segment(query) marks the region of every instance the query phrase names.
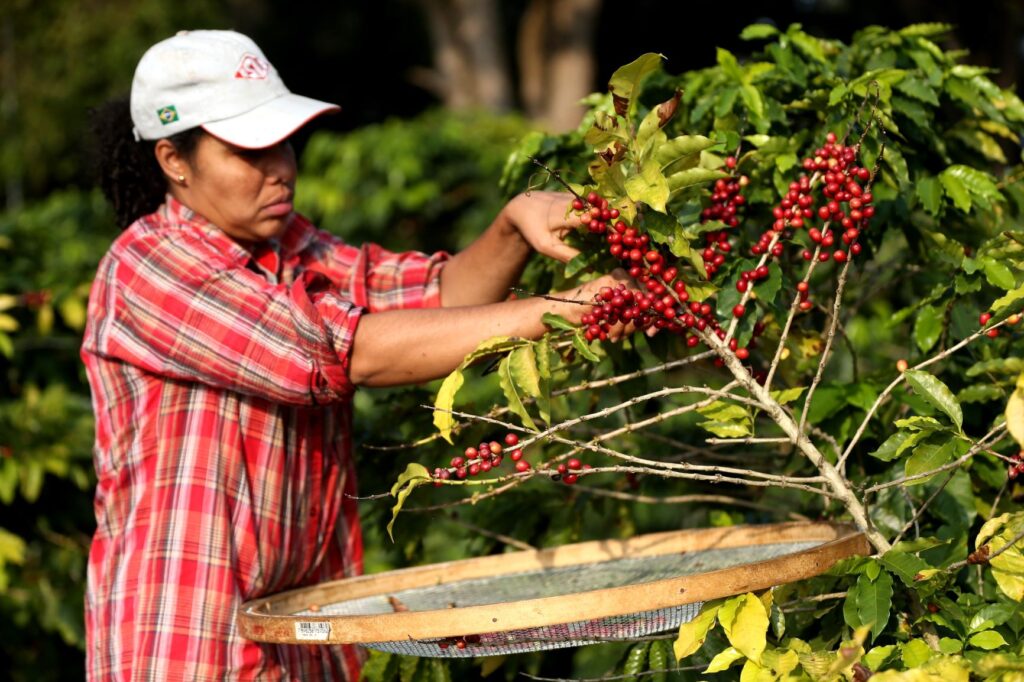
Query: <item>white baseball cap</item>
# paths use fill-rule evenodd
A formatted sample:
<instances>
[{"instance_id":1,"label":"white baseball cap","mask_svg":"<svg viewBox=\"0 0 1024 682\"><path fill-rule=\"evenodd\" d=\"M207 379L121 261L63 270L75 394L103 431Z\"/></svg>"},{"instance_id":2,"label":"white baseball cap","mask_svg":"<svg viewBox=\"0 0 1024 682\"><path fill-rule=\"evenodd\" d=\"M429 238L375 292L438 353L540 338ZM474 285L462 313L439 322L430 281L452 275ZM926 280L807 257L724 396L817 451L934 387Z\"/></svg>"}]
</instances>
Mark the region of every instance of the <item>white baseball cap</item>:
<instances>
[{"instance_id":1,"label":"white baseball cap","mask_svg":"<svg viewBox=\"0 0 1024 682\"><path fill-rule=\"evenodd\" d=\"M257 45L249 37L233 31L200 30L182 32L151 47L142 57L136 69L131 90L131 113L136 139L156 140L199 126L216 137L238 147L257 149L272 146L285 139L311 119L321 114L339 110L338 106L291 93Z\"/></svg>"}]
</instances>

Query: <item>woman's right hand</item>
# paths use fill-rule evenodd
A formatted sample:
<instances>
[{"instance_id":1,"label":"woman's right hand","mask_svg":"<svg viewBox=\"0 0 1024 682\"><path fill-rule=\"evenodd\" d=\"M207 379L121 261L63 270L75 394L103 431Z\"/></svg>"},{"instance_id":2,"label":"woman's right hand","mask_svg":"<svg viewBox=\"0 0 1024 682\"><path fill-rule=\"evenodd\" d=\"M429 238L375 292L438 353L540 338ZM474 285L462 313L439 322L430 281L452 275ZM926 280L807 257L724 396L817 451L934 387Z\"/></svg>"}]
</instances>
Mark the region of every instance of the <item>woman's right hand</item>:
<instances>
[{"instance_id":1,"label":"woman's right hand","mask_svg":"<svg viewBox=\"0 0 1024 682\"><path fill-rule=\"evenodd\" d=\"M561 304L562 309L557 312L564 318L577 325L582 324L582 317L591 311L596 297L603 288L608 287L614 289L622 283L631 288L637 288L636 282L631 278L625 270L618 268L610 273L581 284L577 287L554 295L555 297L572 301L586 302L585 304L568 302ZM636 329L633 323L620 323L612 326L608 335L610 340L617 341L623 337L632 334Z\"/></svg>"}]
</instances>

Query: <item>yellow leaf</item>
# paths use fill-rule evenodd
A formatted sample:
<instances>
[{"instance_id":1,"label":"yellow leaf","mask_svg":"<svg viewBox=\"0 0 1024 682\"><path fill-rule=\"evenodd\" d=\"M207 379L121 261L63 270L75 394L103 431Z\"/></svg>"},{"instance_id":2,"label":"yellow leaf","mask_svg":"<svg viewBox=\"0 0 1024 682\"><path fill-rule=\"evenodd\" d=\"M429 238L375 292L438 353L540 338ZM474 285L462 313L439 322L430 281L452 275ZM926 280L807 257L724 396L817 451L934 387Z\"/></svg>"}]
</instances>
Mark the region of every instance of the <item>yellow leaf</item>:
<instances>
[{"instance_id":1,"label":"yellow leaf","mask_svg":"<svg viewBox=\"0 0 1024 682\"><path fill-rule=\"evenodd\" d=\"M674 653L677 661L689 656L697 651L703 644L709 631L713 626L718 612L722 605L722 600L714 600L703 604L698 615L688 622L682 624L677 639L673 645Z\"/></svg>"},{"instance_id":2,"label":"yellow leaf","mask_svg":"<svg viewBox=\"0 0 1024 682\"><path fill-rule=\"evenodd\" d=\"M17 330L19 326L17 321L14 317L4 314L0 314L0 331L7 332L12 332Z\"/></svg>"},{"instance_id":3,"label":"yellow leaf","mask_svg":"<svg viewBox=\"0 0 1024 682\"><path fill-rule=\"evenodd\" d=\"M1022 540L989 561L993 576L999 588L1009 597L1017 601L1024 601L1024 552L1021 547ZM975 541L976 548L987 544L991 555L996 553L1024 531L1024 513L1007 513L991 519L983 525Z\"/></svg>"},{"instance_id":4,"label":"yellow leaf","mask_svg":"<svg viewBox=\"0 0 1024 682\"><path fill-rule=\"evenodd\" d=\"M1024 390L1022 390L1022 382L1024 382L1024 373L1017 378L1017 389L1011 394L1006 407L1005 414L1007 425L1007 429L1020 446L1024 449Z\"/></svg>"},{"instance_id":5,"label":"yellow leaf","mask_svg":"<svg viewBox=\"0 0 1024 682\"><path fill-rule=\"evenodd\" d=\"M744 658L743 654L733 647L727 647L713 658L704 673L711 673L723 671L729 668L736 661Z\"/></svg>"},{"instance_id":6,"label":"yellow leaf","mask_svg":"<svg viewBox=\"0 0 1024 682\"><path fill-rule=\"evenodd\" d=\"M731 645L750 659L760 663L760 657L766 646L766 636L769 625L769 617L764 605L758 597L750 592L728 601L723 607L719 620Z\"/></svg>"}]
</instances>

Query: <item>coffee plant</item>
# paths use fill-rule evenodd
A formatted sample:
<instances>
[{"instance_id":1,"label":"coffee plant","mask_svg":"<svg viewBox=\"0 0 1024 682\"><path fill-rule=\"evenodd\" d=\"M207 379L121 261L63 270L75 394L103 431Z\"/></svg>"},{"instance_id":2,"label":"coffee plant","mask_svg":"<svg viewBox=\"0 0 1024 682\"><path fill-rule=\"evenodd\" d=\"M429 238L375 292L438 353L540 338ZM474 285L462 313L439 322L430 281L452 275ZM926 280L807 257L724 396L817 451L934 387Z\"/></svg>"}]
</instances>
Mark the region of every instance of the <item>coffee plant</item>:
<instances>
[{"instance_id":1,"label":"coffee plant","mask_svg":"<svg viewBox=\"0 0 1024 682\"><path fill-rule=\"evenodd\" d=\"M561 187L574 195L565 208L581 225L569 239L582 253L567 265L533 264L517 296L540 295L621 266L634 284L600 292L579 328L549 314L550 333L538 341L499 337L485 342L438 387L432 411L435 435L421 435L393 489L388 532L413 548L431 516L474 508L472 529L499 545L522 546L524 536L547 544L651 528L810 518L850 522L866 535L875 554L843 562L822 577L705 604L698 617L668 637L610 649L618 679L705 679L710 672L747 680L1024 679L1021 602L1024 598L1024 487L1024 351L1019 324L1024 300L1023 103L962 54L940 47L950 26L921 23L897 30L868 26L846 44L809 35L799 27L749 26L741 36L753 45L747 60L719 48L715 66L671 76L659 55L647 54L614 72L607 93L594 95L579 130L560 137L530 134L507 162L502 181L508 190ZM431 679L449 674L435 663L374 654L364 678ZM545 498L557 500L576 517L541 518ZM537 673L536 659L505 661L506 674ZM501 664L484 660L484 673Z\"/></svg>"}]
</instances>

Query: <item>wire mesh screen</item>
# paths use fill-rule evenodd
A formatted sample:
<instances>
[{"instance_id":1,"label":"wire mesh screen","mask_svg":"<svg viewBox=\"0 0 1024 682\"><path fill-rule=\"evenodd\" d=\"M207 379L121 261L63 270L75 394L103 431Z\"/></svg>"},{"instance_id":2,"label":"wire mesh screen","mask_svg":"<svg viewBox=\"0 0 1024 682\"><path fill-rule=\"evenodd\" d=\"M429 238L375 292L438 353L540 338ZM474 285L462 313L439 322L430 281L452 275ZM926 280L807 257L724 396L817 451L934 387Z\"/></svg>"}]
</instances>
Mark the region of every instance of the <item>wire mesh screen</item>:
<instances>
[{"instance_id":1,"label":"wire mesh screen","mask_svg":"<svg viewBox=\"0 0 1024 682\"><path fill-rule=\"evenodd\" d=\"M817 546L821 541L780 543L611 560L602 562L523 572L454 582L320 605L292 615L305 616L382 615L403 611L420 611L508 603L524 600L573 594L586 601L589 592L707 572L779 557ZM447 638L427 640L403 640L369 643L367 647L398 654L438 657L492 656L585 645L601 641L634 639L675 628L696 616L702 604L692 603L674 607L610 617L494 633L463 633Z\"/></svg>"}]
</instances>

